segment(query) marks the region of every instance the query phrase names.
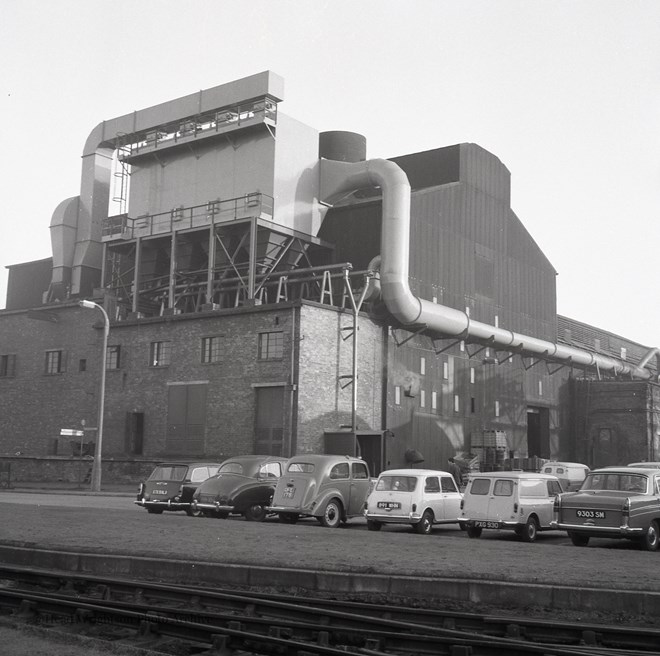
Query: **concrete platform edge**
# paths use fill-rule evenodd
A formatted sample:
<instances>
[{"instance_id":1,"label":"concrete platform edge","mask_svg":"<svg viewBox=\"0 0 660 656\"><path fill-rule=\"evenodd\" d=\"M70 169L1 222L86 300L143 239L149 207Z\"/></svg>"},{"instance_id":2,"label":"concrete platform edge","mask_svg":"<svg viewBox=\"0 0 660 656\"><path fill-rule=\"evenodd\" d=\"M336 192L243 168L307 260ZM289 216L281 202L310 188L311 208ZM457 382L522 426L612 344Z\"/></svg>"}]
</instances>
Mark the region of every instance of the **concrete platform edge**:
<instances>
[{"instance_id":1,"label":"concrete platform edge","mask_svg":"<svg viewBox=\"0 0 660 656\"><path fill-rule=\"evenodd\" d=\"M581 588L555 585L455 578L429 577L414 577L257 566L140 557L125 555L74 552L0 545L0 562L10 565L59 570L73 573L190 585L200 584L205 586L272 587L279 589L341 594L369 594L430 600L449 600L503 608L518 608L537 607L564 611L622 613L638 616L657 616L660 612L660 592L632 591L604 588Z\"/></svg>"}]
</instances>

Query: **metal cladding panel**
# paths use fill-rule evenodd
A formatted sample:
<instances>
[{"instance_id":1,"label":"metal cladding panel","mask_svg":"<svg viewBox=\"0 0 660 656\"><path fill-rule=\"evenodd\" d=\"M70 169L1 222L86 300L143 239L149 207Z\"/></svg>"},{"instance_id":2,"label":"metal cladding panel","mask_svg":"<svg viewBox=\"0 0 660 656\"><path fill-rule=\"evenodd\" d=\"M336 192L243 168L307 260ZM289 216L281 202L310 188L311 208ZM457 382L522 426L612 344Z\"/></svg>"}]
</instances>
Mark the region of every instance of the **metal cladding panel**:
<instances>
[{"instance_id":1,"label":"metal cladding panel","mask_svg":"<svg viewBox=\"0 0 660 656\"><path fill-rule=\"evenodd\" d=\"M460 181L460 145L446 147L409 155L391 158L407 175L412 189L415 190Z\"/></svg>"}]
</instances>

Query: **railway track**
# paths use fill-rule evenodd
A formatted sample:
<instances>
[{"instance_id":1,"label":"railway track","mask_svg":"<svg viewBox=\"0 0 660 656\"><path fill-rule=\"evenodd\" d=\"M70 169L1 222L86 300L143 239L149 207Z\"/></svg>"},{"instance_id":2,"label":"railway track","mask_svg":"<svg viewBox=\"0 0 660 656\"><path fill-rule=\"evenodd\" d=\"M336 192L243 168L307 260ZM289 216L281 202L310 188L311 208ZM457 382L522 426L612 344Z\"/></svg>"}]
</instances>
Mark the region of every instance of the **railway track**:
<instances>
[{"instance_id":1,"label":"railway track","mask_svg":"<svg viewBox=\"0 0 660 656\"><path fill-rule=\"evenodd\" d=\"M370 656L425 654L457 656L546 654L550 656L660 654L660 629L571 623L390 605L231 590L192 588L184 586L107 578L6 566L0 568L0 611L45 626L62 627L105 639L161 651L168 643L187 644L186 654L208 651L225 656L233 654L296 654L301 656L355 653Z\"/></svg>"}]
</instances>

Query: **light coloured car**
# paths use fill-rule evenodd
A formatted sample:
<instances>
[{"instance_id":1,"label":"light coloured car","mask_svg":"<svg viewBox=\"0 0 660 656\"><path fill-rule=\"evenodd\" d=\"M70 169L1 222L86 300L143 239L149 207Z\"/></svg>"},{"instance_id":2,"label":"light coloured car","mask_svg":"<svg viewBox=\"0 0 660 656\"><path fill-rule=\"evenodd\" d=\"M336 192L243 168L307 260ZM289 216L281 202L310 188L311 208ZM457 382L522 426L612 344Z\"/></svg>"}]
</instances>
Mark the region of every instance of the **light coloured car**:
<instances>
[{"instance_id":1,"label":"light coloured car","mask_svg":"<svg viewBox=\"0 0 660 656\"><path fill-rule=\"evenodd\" d=\"M278 513L280 521L287 523L296 523L300 517L314 517L324 526L334 528L345 522L352 517L362 516L365 502L371 486L371 481L367 464L361 459L347 456L331 455L303 454L289 459L285 466L284 474L277 483L269 512Z\"/></svg>"},{"instance_id":2,"label":"light coloured car","mask_svg":"<svg viewBox=\"0 0 660 656\"><path fill-rule=\"evenodd\" d=\"M479 538L484 530L513 530L524 542L534 542L539 531L550 530L557 527L551 525L555 500L563 491L560 483L555 475L514 470L473 474L465 491L461 507L460 519L470 538Z\"/></svg>"},{"instance_id":3,"label":"light coloured car","mask_svg":"<svg viewBox=\"0 0 660 656\"><path fill-rule=\"evenodd\" d=\"M562 495L555 504L554 526L567 531L572 543L577 546L586 546L591 538L623 538L637 541L643 550L654 551L660 550L660 470L654 467L640 467L625 466L596 469L590 472L579 491Z\"/></svg>"},{"instance_id":4,"label":"light coloured car","mask_svg":"<svg viewBox=\"0 0 660 656\"><path fill-rule=\"evenodd\" d=\"M368 529L372 531L380 530L384 524L410 524L417 533L430 534L434 524L459 524L460 505L462 497L451 474L442 470L419 469L397 469L385 471L381 473L373 490L367 499L365 513Z\"/></svg>"},{"instance_id":5,"label":"light coloured car","mask_svg":"<svg viewBox=\"0 0 660 656\"><path fill-rule=\"evenodd\" d=\"M561 461L549 461L544 464L540 470L543 473L554 475L558 478L564 491L573 491L579 489L590 470L587 465L580 463Z\"/></svg>"}]
</instances>

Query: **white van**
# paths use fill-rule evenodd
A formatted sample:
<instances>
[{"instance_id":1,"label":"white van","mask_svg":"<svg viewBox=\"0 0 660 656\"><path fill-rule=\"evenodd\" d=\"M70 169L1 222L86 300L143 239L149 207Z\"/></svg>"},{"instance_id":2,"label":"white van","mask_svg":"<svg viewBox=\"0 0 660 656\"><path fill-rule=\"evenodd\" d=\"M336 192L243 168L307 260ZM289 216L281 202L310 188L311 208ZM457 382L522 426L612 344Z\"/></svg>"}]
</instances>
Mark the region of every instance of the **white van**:
<instances>
[{"instance_id":1,"label":"white van","mask_svg":"<svg viewBox=\"0 0 660 656\"><path fill-rule=\"evenodd\" d=\"M535 542L538 531L552 530L550 523L553 518L553 506L555 498L564 491L556 476L540 473L517 471L503 471L472 474L463 498L459 520L470 538L477 538L481 536L483 529L512 530L525 542Z\"/></svg>"},{"instance_id":2,"label":"white van","mask_svg":"<svg viewBox=\"0 0 660 656\"><path fill-rule=\"evenodd\" d=\"M574 491L579 489L590 470L588 466L580 463L552 461L548 461L539 469L543 473L553 475L557 477L562 485L563 491Z\"/></svg>"}]
</instances>

